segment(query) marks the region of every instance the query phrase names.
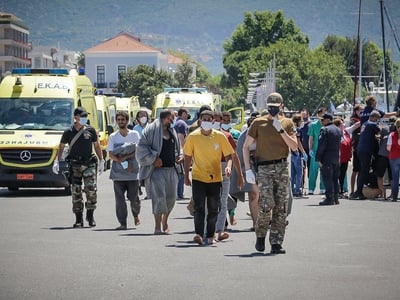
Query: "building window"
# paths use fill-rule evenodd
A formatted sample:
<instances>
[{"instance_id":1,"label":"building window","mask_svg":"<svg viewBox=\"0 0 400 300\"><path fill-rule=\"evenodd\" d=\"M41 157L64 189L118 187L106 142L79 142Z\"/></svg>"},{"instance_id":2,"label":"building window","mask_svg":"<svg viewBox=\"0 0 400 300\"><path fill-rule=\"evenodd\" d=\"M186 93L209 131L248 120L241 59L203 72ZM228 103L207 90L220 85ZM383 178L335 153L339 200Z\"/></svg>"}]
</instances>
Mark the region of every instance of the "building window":
<instances>
[{"instance_id":1,"label":"building window","mask_svg":"<svg viewBox=\"0 0 400 300\"><path fill-rule=\"evenodd\" d=\"M97 85L98 87L102 86L102 88L105 84L105 66L103 65L101 66L97 66Z\"/></svg>"},{"instance_id":2,"label":"building window","mask_svg":"<svg viewBox=\"0 0 400 300\"><path fill-rule=\"evenodd\" d=\"M119 78L121 73L126 73L127 69L126 65L119 65L117 66L117 70L118 78Z\"/></svg>"}]
</instances>

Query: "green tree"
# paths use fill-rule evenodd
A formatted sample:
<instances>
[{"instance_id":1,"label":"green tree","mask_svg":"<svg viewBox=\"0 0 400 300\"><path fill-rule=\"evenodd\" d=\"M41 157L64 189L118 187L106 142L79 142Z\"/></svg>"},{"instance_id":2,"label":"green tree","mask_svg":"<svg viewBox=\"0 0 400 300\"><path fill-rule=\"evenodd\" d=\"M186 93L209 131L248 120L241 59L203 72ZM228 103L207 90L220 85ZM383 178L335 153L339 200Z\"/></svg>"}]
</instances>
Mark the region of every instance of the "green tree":
<instances>
[{"instance_id":1,"label":"green tree","mask_svg":"<svg viewBox=\"0 0 400 300\"><path fill-rule=\"evenodd\" d=\"M225 52L223 58L223 64L228 76L225 80L225 84L229 87L235 86L239 84L243 84L248 78L244 75L254 70L248 70L249 65L257 64L257 57L261 54L263 50L274 44L278 41L283 40L294 41L298 43L308 45L309 41L308 37L301 33L300 29L294 24L293 20L289 20L285 19L283 12L279 11L275 13L268 11L258 11L251 13L245 13L244 21L234 31L231 38L226 41L223 46ZM259 49L255 54L253 51L254 49Z\"/></svg>"},{"instance_id":2,"label":"green tree","mask_svg":"<svg viewBox=\"0 0 400 300\"><path fill-rule=\"evenodd\" d=\"M140 105L152 109L154 98L158 93L162 92L164 88L168 86L172 86L173 82L173 78L167 71L163 70L156 70L155 67L151 67L146 65L140 65L136 67L132 67L128 68L127 72L121 74L117 85L118 92L123 93L128 96L138 96L139 98Z\"/></svg>"},{"instance_id":3,"label":"green tree","mask_svg":"<svg viewBox=\"0 0 400 300\"><path fill-rule=\"evenodd\" d=\"M329 35L324 41L320 47L329 54L336 54L342 56L345 62L348 73L354 78L359 75L359 69L356 67L360 64L357 60L357 42L356 38L344 37ZM374 43L370 41L367 41L362 44L362 55L361 59L362 63L362 78L358 78L362 81L362 86L367 86L371 80L377 86L383 79L383 51ZM397 74L398 70L398 65L392 63L392 59L389 51L387 56L388 66L388 74ZM395 78L397 82L397 76Z\"/></svg>"},{"instance_id":4,"label":"green tree","mask_svg":"<svg viewBox=\"0 0 400 300\"><path fill-rule=\"evenodd\" d=\"M264 61L272 61L275 54L276 58L277 78L276 86L276 90L281 93L284 98L286 106L292 110L298 110L303 107L307 108L312 112L317 106L328 106L331 100L336 105L340 104L343 100L348 98L351 94L351 80L346 76L347 72L345 66L341 57L337 55L329 55L325 52L318 49L310 51L306 45L297 43L293 41L281 41L266 49Z\"/></svg>"},{"instance_id":5,"label":"green tree","mask_svg":"<svg viewBox=\"0 0 400 300\"><path fill-rule=\"evenodd\" d=\"M231 37L224 45L225 52L223 61L227 74L221 77L221 83L224 88L224 104L242 104L248 89L249 72L265 72L268 68L270 63L275 60L277 74L276 89L284 96L285 104L289 109L296 110L305 107L311 110L320 105L327 106L331 101L336 105L340 103L351 94L351 81L346 75L348 74L342 56L327 53L319 49L311 51L308 44L308 37L302 34L291 20L286 20L281 12L276 13L266 12L257 12L252 15L247 13L243 24L239 25Z\"/></svg>"},{"instance_id":6,"label":"green tree","mask_svg":"<svg viewBox=\"0 0 400 300\"><path fill-rule=\"evenodd\" d=\"M187 60L182 64L178 65L174 76L174 79L179 87L190 87L194 83L193 72L193 67L189 60Z\"/></svg>"},{"instance_id":7,"label":"green tree","mask_svg":"<svg viewBox=\"0 0 400 300\"><path fill-rule=\"evenodd\" d=\"M77 63L78 67L83 67L84 69L85 65L85 54L82 52L80 52L77 59Z\"/></svg>"}]
</instances>

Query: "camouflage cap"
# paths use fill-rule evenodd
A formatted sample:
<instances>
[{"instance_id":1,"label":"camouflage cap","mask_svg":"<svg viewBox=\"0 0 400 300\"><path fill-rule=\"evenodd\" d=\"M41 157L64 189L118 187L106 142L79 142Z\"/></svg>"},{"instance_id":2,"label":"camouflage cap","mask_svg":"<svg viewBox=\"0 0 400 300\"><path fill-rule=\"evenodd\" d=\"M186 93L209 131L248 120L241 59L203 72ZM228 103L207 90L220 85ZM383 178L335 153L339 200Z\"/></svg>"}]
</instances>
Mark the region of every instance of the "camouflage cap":
<instances>
[{"instance_id":1,"label":"camouflage cap","mask_svg":"<svg viewBox=\"0 0 400 300\"><path fill-rule=\"evenodd\" d=\"M279 93L275 92L269 94L267 98L267 106L279 106L283 103L283 99L281 95Z\"/></svg>"}]
</instances>

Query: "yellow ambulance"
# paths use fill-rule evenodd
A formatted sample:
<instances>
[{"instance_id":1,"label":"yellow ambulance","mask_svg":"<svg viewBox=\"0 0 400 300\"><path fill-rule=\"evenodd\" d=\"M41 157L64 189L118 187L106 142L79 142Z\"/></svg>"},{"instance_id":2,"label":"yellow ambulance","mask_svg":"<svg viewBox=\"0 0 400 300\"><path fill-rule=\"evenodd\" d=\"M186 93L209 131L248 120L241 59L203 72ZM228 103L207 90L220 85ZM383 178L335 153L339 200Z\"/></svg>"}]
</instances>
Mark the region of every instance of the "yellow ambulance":
<instances>
[{"instance_id":1,"label":"yellow ambulance","mask_svg":"<svg viewBox=\"0 0 400 300\"><path fill-rule=\"evenodd\" d=\"M158 118L162 109L169 109L177 112L181 107L185 107L189 112L192 118L186 122L190 125L196 121L198 117L197 114L201 106L208 105L212 110L219 111L221 110L221 99L220 95L208 92L206 88L200 88L196 87L190 88L175 88L169 87L164 89L164 92L158 94L155 98L153 109L153 117ZM244 109L240 107L236 107L228 110L232 113L232 128L241 128L244 123Z\"/></svg>"},{"instance_id":2,"label":"yellow ambulance","mask_svg":"<svg viewBox=\"0 0 400 300\"><path fill-rule=\"evenodd\" d=\"M52 166L63 131L73 124L73 112L75 107L82 106L88 111L90 124L98 130L98 118L93 86L89 78L76 70L58 69L14 69L10 74L4 77L0 84L0 187L6 187L10 190L17 190L24 187L64 187L66 191L70 192L69 184L62 174L56 175L52 172Z\"/></svg>"},{"instance_id":3,"label":"yellow ambulance","mask_svg":"<svg viewBox=\"0 0 400 300\"><path fill-rule=\"evenodd\" d=\"M97 95L95 97L96 102L98 123L99 131L98 131L100 147L101 147L106 164L106 169L110 169L110 158L108 157L108 153L106 149L108 143L109 135L118 129L116 121L116 114L117 110L116 105L116 100L115 96Z\"/></svg>"},{"instance_id":4,"label":"yellow ambulance","mask_svg":"<svg viewBox=\"0 0 400 300\"><path fill-rule=\"evenodd\" d=\"M129 116L130 120L128 120L132 123L134 123L136 117L136 113L141 109L139 101L138 96L134 96L130 97L116 97L116 105L117 111L122 111L126 112Z\"/></svg>"}]
</instances>

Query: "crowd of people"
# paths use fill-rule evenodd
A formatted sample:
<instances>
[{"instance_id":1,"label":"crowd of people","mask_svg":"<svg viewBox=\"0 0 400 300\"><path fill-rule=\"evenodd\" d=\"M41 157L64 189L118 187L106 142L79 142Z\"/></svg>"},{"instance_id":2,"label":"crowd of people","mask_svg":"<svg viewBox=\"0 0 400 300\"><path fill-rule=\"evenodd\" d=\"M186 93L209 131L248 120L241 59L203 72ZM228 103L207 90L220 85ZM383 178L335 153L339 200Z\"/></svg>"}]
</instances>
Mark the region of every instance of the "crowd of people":
<instances>
[{"instance_id":1,"label":"crowd of people","mask_svg":"<svg viewBox=\"0 0 400 300\"><path fill-rule=\"evenodd\" d=\"M195 122L189 127L186 122L191 118L188 110L183 107L176 112L166 109L151 123L147 110L137 112L134 126L130 124L129 116L120 110L116 115L118 130L111 134L107 146L107 151L112 162L109 177L113 182L116 215L119 225L115 230L126 230L128 226L128 211L126 202L129 201L135 226L140 225L141 187L145 188L147 198L151 199L155 235L170 234L169 217L177 200L185 199L184 186L191 186L191 213L194 218L194 242L200 245L213 243L230 238L226 227L236 224L235 211L238 200L244 201L246 193L255 236L255 249L263 253L268 230L272 254L284 254L283 245L291 197L299 198L317 193L317 179L319 174L319 194L325 195L319 205L336 205L342 198L361 199L376 197L397 201L400 170L400 118L391 127L378 121L384 117L396 118L397 112L387 113L376 109L376 99L372 96L366 97L366 106L356 105L350 123L327 112L326 108L318 108L316 121L311 121L309 113L305 108L290 118L283 116L283 97L278 93L271 93L266 100L266 110L260 114L256 112L251 115L240 133L231 128L231 113L214 111L206 104L200 108ZM95 130L87 124L87 111L79 106L74 112L75 123L63 133L53 169L56 174L60 171L59 163L67 144L69 149L67 160L71 166L71 180L73 207L76 220L73 226L78 228L83 227L83 212L86 205L86 218L90 227L97 226L93 216L97 201L97 172L103 172L105 164ZM384 174L389 174L392 194L387 198L384 182ZM347 174L350 161L353 166L349 186ZM86 193L86 203L83 199L82 192Z\"/></svg>"}]
</instances>

